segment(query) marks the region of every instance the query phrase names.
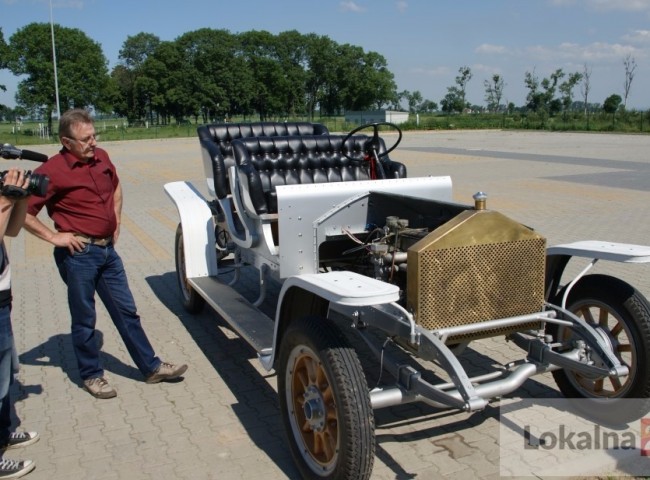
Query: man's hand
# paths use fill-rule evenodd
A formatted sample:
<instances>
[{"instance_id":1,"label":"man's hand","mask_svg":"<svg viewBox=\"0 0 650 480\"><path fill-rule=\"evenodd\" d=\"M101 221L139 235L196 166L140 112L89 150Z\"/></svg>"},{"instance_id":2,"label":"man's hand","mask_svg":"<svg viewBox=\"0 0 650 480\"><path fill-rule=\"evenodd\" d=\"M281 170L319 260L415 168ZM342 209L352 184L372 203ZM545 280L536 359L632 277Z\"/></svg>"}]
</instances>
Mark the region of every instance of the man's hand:
<instances>
[{"instance_id":1,"label":"man's hand","mask_svg":"<svg viewBox=\"0 0 650 480\"><path fill-rule=\"evenodd\" d=\"M69 251L72 255L75 251L79 252L84 249L86 244L79 238L74 235L76 234L69 232L56 232L51 236L49 240L54 246L59 247L66 247Z\"/></svg>"}]
</instances>

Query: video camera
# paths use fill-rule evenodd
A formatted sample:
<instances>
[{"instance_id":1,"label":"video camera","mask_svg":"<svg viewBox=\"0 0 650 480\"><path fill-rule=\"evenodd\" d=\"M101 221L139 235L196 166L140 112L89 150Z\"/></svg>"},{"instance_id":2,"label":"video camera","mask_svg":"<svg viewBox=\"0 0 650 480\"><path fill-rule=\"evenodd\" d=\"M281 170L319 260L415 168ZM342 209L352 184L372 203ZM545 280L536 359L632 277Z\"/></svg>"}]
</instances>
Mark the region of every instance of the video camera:
<instances>
[{"instance_id":1,"label":"video camera","mask_svg":"<svg viewBox=\"0 0 650 480\"><path fill-rule=\"evenodd\" d=\"M4 186L4 179L7 171L0 171L0 191L3 195L16 197L27 196L21 192L26 190L27 194L32 194L42 197L46 195L49 182L49 178L45 175L35 174L28 170L24 172L28 180L28 184L26 189L15 187L8 189ZM0 157L7 159L19 159L30 160L40 162L47 162L48 156L40 153L27 150L21 150L7 143L0 147Z\"/></svg>"}]
</instances>

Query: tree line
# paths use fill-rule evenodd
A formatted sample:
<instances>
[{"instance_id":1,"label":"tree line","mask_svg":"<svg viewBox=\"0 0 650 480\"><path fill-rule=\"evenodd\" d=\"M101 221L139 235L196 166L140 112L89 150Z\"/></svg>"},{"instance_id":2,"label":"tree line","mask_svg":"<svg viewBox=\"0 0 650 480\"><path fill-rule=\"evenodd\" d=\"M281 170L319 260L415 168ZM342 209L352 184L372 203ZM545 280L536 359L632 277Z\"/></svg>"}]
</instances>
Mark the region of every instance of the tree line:
<instances>
[{"instance_id":1,"label":"tree line","mask_svg":"<svg viewBox=\"0 0 650 480\"><path fill-rule=\"evenodd\" d=\"M231 117L257 117L261 120L301 116L313 117L317 110L322 116L338 115L346 111L386 108L402 110L404 102L411 113L431 113L440 110L447 114L469 111L510 112L517 109L545 116L566 115L570 110L584 109L585 115L597 108L612 113L625 107L636 69L636 61L629 55L624 59L625 75L624 96L613 94L601 106L589 101L591 69L585 64L583 71L568 73L559 68L546 78L539 78L534 71L525 73L524 82L528 91L525 106L503 105L504 78L497 74L484 81L486 106L472 105L466 98L466 88L474 74L468 66L460 67L454 83L439 104L423 98L420 92L399 91L383 55L348 44L338 44L326 36L288 31L275 35L265 31L252 31L234 34L226 30L205 28L186 33L171 41L163 41L152 33L140 33L126 38L119 53L118 63L109 73L108 64L100 45L80 30L54 24L53 29L56 40L58 93L55 87L50 24L33 23L17 30L6 43L0 27L0 66L23 78L18 84L15 113L51 120L57 99L62 110L73 107L92 108L96 111L126 117L130 123L145 121L158 124L168 124L192 118L197 122L222 121ZM578 86L581 94L580 101L574 99Z\"/></svg>"},{"instance_id":2,"label":"tree line","mask_svg":"<svg viewBox=\"0 0 650 480\"><path fill-rule=\"evenodd\" d=\"M261 120L296 115L313 115L317 108L322 114L334 115L347 110L362 110L381 107L393 100L396 85L385 58L376 52L366 52L358 46L336 43L326 36L288 31L275 35L261 30L235 34L228 31L205 28L186 33L172 41L161 41L155 34L139 33L126 39L119 53L119 63L109 73L108 63L99 44L85 35L81 30L54 25L58 78L59 101L62 110L73 107L91 107L100 112L108 112L127 117L129 121L144 120L163 123L192 117L205 122L240 115L258 115ZM26 76L18 83L16 103L29 113L49 118L56 107L50 24L32 23L17 31L6 43L0 30L1 68L7 68L16 75Z\"/></svg>"}]
</instances>

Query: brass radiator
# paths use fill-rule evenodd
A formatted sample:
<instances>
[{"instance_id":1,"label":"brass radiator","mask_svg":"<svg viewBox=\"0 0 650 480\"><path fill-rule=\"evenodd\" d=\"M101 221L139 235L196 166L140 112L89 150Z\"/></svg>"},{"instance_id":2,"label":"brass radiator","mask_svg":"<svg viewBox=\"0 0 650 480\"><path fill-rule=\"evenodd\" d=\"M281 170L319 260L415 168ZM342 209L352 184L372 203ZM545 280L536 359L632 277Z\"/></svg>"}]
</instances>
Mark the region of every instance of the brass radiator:
<instances>
[{"instance_id":1,"label":"brass radiator","mask_svg":"<svg viewBox=\"0 0 650 480\"><path fill-rule=\"evenodd\" d=\"M497 212L486 210L466 210L433 231L409 248L407 255L407 306L413 313L417 324L429 330L458 326L495 319L534 313L541 311L544 301L544 284L546 239L532 230ZM448 342L509 333L514 330L539 328L539 321L515 328L511 327L449 337Z\"/></svg>"}]
</instances>

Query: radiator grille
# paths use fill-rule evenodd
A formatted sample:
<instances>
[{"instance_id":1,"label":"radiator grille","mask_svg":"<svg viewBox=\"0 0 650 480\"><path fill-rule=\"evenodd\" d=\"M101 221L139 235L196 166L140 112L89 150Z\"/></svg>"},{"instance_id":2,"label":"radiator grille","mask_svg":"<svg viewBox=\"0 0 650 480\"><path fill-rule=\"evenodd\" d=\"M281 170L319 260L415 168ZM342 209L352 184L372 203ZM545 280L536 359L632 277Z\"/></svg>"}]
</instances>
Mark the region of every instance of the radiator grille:
<instances>
[{"instance_id":1,"label":"radiator grille","mask_svg":"<svg viewBox=\"0 0 650 480\"><path fill-rule=\"evenodd\" d=\"M408 267L408 302L419 325L430 330L457 326L489 320L539 312L544 304L545 239L526 228L502 216L496 218L478 215L470 214L471 219L461 219L441 232L433 232L409 250ZM462 338L494 335L508 332L510 328L465 335ZM538 322L529 325L517 327L516 330L536 327ZM482 232L486 238L480 239ZM494 227L499 229L495 235Z\"/></svg>"}]
</instances>

